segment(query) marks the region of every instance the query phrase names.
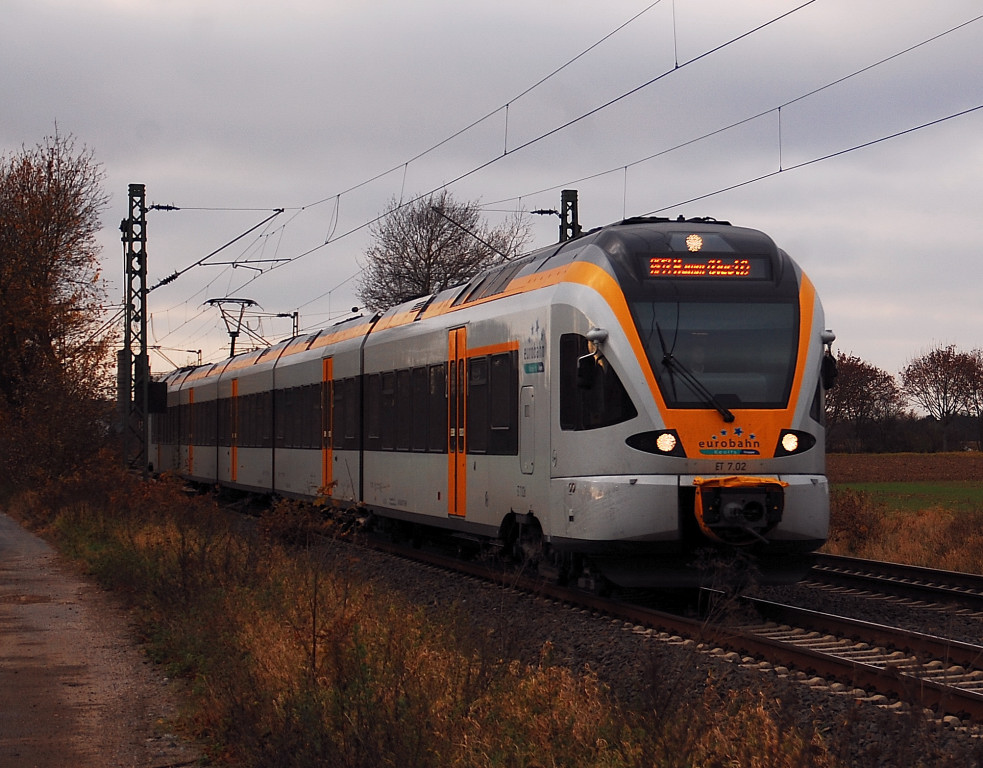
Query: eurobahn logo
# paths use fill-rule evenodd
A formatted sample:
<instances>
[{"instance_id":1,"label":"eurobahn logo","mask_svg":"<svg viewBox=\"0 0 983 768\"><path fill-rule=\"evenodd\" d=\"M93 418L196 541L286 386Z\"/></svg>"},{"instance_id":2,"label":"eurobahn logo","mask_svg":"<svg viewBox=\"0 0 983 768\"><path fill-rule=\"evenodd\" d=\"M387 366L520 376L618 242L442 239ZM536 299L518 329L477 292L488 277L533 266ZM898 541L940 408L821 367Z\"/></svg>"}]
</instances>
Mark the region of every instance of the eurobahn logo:
<instances>
[{"instance_id":1,"label":"eurobahn logo","mask_svg":"<svg viewBox=\"0 0 983 768\"><path fill-rule=\"evenodd\" d=\"M742 427L736 427L732 429L721 429L718 434L714 434L707 440L700 441L698 445L699 452L704 455L760 455L760 442L757 438L755 433L746 433Z\"/></svg>"}]
</instances>

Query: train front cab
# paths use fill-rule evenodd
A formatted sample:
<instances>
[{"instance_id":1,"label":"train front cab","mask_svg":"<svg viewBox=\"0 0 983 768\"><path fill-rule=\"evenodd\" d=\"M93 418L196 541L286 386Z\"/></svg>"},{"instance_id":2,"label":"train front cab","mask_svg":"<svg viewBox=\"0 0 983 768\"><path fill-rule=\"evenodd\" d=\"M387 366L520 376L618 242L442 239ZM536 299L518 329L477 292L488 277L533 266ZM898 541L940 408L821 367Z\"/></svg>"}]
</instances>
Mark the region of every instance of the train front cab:
<instances>
[{"instance_id":1,"label":"train front cab","mask_svg":"<svg viewBox=\"0 0 983 768\"><path fill-rule=\"evenodd\" d=\"M726 230L728 252L723 264L736 264L745 251L759 255L748 278L695 279L689 275L650 276L647 271L674 237L636 249L606 247L617 254L614 280L593 267L593 277L569 284L554 311L554 337L559 343L553 359L559 374L552 389L559 405L552 458L553 540L558 549L580 548L610 580L625 586L692 586L715 578L700 563L717 555L752 554L762 582L783 583L801 578L809 564L808 555L824 543L828 529L828 488L824 474L823 391L819 380L823 353L823 312L808 278L764 236L747 230ZM712 253L673 263L696 266L718 256ZM703 237L710 241L721 229L704 227ZM688 236L683 225L677 239Z\"/></svg>"}]
</instances>

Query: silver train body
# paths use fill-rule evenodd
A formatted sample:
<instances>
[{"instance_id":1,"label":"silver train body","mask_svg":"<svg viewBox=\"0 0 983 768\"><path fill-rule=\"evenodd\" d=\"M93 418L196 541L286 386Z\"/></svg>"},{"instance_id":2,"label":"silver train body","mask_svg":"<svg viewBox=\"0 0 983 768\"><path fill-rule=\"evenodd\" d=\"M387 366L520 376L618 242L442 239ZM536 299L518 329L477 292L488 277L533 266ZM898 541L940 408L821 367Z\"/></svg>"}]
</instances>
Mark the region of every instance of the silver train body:
<instances>
[{"instance_id":1,"label":"silver train body","mask_svg":"<svg viewBox=\"0 0 983 768\"><path fill-rule=\"evenodd\" d=\"M824 454L824 344L830 340L817 292L799 267L762 232L703 220L628 219L507 263L452 289L396 307L380 316L359 318L219 362L168 374L167 412L152 421L150 457L156 468L205 483L301 498L329 497L337 505L360 505L382 519L446 530L461 537L490 542L556 565L566 578L597 572L623 586L686 586L706 582L705 554L742 551L756 561L764 583L798 579L827 536L829 507Z\"/></svg>"}]
</instances>

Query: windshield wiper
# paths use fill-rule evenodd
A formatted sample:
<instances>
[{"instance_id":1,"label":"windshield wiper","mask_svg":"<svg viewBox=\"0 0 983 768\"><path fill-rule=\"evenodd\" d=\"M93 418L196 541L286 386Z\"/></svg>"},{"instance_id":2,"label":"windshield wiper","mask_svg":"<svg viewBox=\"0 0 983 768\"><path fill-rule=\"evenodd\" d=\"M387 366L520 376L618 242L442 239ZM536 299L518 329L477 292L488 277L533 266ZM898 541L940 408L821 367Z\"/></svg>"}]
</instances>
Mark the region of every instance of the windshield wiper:
<instances>
[{"instance_id":1,"label":"windshield wiper","mask_svg":"<svg viewBox=\"0 0 983 768\"><path fill-rule=\"evenodd\" d=\"M702 397L705 403L715 408L720 414L726 423L732 423L735 419L733 413L719 402L713 393L681 362L673 356L666 346L660 326L656 322L656 328L663 354L662 363L669 373L675 394L675 381L673 377L673 371L679 374L681 380L696 393Z\"/></svg>"}]
</instances>

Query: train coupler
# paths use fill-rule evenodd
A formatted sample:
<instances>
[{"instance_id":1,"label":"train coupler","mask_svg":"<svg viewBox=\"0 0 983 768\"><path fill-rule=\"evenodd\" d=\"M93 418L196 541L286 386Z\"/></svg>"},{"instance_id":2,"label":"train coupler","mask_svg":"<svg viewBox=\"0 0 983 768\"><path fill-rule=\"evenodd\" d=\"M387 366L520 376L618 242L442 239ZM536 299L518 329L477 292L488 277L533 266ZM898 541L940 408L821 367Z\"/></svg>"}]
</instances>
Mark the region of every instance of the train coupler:
<instances>
[{"instance_id":1,"label":"train coupler","mask_svg":"<svg viewBox=\"0 0 983 768\"><path fill-rule=\"evenodd\" d=\"M789 484L776 478L768 478L749 476L720 476L708 478L696 477L693 482L696 488L694 513L700 529L706 537L713 541L738 546L748 545L759 541L768 543L764 534L781 521L784 505L784 488Z\"/></svg>"}]
</instances>

